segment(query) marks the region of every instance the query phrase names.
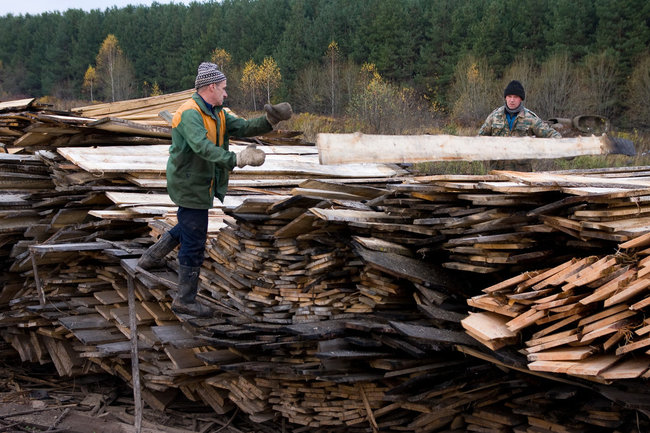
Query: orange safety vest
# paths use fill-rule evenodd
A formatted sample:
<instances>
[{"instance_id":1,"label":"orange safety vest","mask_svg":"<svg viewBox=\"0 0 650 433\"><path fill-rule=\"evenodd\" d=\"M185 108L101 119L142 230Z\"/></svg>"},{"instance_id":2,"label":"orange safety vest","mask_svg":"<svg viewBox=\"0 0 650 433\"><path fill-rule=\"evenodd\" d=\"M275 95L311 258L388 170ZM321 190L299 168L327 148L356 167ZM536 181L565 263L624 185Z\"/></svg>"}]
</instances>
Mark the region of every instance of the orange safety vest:
<instances>
[{"instance_id":1,"label":"orange safety vest","mask_svg":"<svg viewBox=\"0 0 650 433\"><path fill-rule=\"evenodd\" d=\"M207 138L218 146L223 147L226 128L226 124L225 115L223 109L222 109L216 114L220 121L216 122L214 118L203 112L196 101L193 99L189 99L178 109L174 115L172 122L172 129L180 123L183 112L189 109L193 109L200 113L207 133ZM218 135L217 134L217 122L219 128Z\"/></svg>"}]
</instances>

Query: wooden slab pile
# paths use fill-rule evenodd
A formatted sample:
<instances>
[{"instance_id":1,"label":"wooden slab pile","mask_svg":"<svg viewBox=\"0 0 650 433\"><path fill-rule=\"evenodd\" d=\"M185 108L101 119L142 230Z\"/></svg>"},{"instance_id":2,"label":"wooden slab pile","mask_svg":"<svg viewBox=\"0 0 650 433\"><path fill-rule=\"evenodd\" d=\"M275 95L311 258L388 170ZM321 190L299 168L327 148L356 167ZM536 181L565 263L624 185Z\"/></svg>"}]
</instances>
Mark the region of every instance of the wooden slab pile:
<instances>
[{"instance_id":1,"label":"wooden slab pile","mask_svg":"<svg viewBox=\"0 0 650 433\"><path fill-rule=\"evenodd\" d=\"M580 259L576 258L549 269L520 275L485 289L486 294L470 298L468 304L487 312L472 314L462 322L468 332L493 350L508 345L518 344L522 336L524 340L523 352L529 361L528 368L535 371L547 371L603 380L645 378L650 365L648 330L644 311L650 303L647 289L650 285L646 266L649 251L642 249L625 251L601 257L591 256ZM648 234L622 245L622 248L647 244Z\"/></svg>"},{"instance_id":2,"label":"wooden slab pile","mask_svg":"<svg viewBox=\"0 0 650 433\"><path fill-rule=\"evenodd\" d=\"M618 311L583 324L579 322L616 306L643 304L644 253L612 256L617 244L649 231L643 222L643 203L650 194L645 167L578 173L527 174L503 172L481 177L443 176L417 178L406 184L396 184L394 167L358 167L316 168L313 149L287 135L275 135L263 148L269 151L269 166L235 172L226 212L213 212L198 298L219 313L213 320L174 316L168 308L177 283L173 253L164 269L145 272L134 268L148 230L156 237L175 224L162 175L167 145L76 147L63 144L57 155L45 146L63 142L62 133L56 141L37 141L31 148L41 163L16 162L25 174L48 167L54 184L20 192L20 200L7 199L9 211L31 210L39 214L35 223L9 234L17 240L10 273L22 283L3 286L2 335L27 362L52 362L65 378L102 370L130 383L131 377L126 275L134 275L144 401L161 411L180 396L224 414L236 406L252 420L269 424L282 419L311 431L429 431L463 429L478 431L559 431L569 424L573 431L589 431L594 426L626 428L631 413L616 405L601 409L571 408L574 421L567 422L563 394L548 393L549 370L533 372L546 378L520 376L515 370L530 372L515 355L503 363L505 346L516 343L499 316L513 320L542 305L545 334L529 338L543 345L571 328L634 322L644 329L643 306L622 319ZM161 130L116 119L94 123L80 119L66 143L75 137L85 145L116 137L134 142L166 139ZM592 281L569 280L516 292L518 273L527 269L526 281L547 272L534 269L574 265L572 258L599 275ZM605 285L621 276L638 291L605 307L618 292L574 310L597 284ZM617 381L601 392L622 405L646 408L642 392L621 391ZM467 315L466 299L488 283L483 273L503 287L469 301L490 312ZM500 327L474 326L467 335L462 326L479 317L496 320ZM644 342L645 333L630 336L627 330L614 344ZM585 386L582 373L569 385L572 396ZM476 339L498 352L498 359L484 353ZM582 401L602 400L586 386ZM604 344L614 333L593 337L591 344ZM645 349L641 346L628 347L630 357ZM539 324L521 328L523 335ZM303 180L314 175L328 180ZM541 417L539 407L553 416ZM557 325L575 314L579 318ZM503 366L511 369L504 380Z\"/></svg>"},{"instance_id":3,"label":"wooden slab pile","mask_svg":"<svg viewBox=\"0 0 650 433\"><path fill-rule=\"evenodd\" d=\"M453 314L455 293L446 293L449 281L412 256L408 247L415 234L426 239L402 220L366 207L382 199L387 190L346 186L312 181L297 188L295 197L275 200L250 200L229 212L234 220L210 242L201 287L202 299L222 314L222 318L209 321L188 321L183 328L169 313L167 287L173 287L174 276L167 271L138 276L139 319L145 400L154 407L163 408L179 394L212 407L218 413L226 411L234 404L257 421L269 420L279 414L296 425L348 428L376 423L382 430L395 426L412 431L431 431L451 425L485 426L491 418L483 413L465 421L465 406L486 407L499 395L507 395L502 376L471 389L464 373L485 365L450 351L454 344L473 344L458 332L463 314ZM97 312L68 305L65 316L39 324L40 335L62 333L75 341L70 352L58 347L51 352L68 354L71 364L61 362L61 371L68 375L100 368L127 381L131 378L128 360L124 272L114 265L100 274L113 290L101 286L83 303ZM402 245L380 238L369 238L366 234L386 234L392 241L404 234L406 242ZM305 322L301 307L315 315L324 325ZM362 309L347 311L335 303L355 308L355 302L343 303L344 296L351 296ZM23 347L29 347L32 331L21 337ZM446 381L455 375L462 384L454 386ZM533 415L526 422L540 425ZM343 273L333 279L332 269ZM57 293L45 292L48 300ZM33 306L38 298L32 293Z\"/></svg>"},{"instance_id":4,"label":"wooden slab pile","mask_svg":"<svg viewBox=\"0 0 650 433\"><path fill-rule=\"evenodd\" d=\"M30 198L34 194L44 190L49 190L53 188L53 184L50 178L47 168L38 157L31 155L13 155L0 153L0 183L2 187L0 194L0 256L3 279L7 277L6 272L9 268L11 262L10 258L15 245L23 240L23 232L42 219L37 210L32 208L32 202Z\"/></svg>"},{"instance_id":5,"label":"wooden slab pile","mask_svg":"<svg viewBox=\"0 0 650 433\"><path fill-rule=\"evenodd\" d=\"M431 203L433 217L416 219L412 222L435 229L434 235L445 235L443 248L451 253L444 267L477 273L493 273L506 270L530 269L530 265L543 260L556 261L607 248L613 242L622 242L649 231L650 227L643 203L649 196L650 179L646 167L625 167L575 172L529 173L497 171L491 177L465 176L430 176L413 179L422 185L395 186L396 197L425 199Z\"/></svg>"},{"instance_id":6,"label":"wooden slab pile","mask_svg":"<svg viewBox=\"0 0 650 433\"><path fill-rule=\"evenodd\" d=\"M409 223L412 231L427 235L429 242L413 241L421 254L433 254L440 260L440 252L448 251L442 265L449 269L479 273L494 273L550 257L559 237L548 236L549 229L539 224L539 219L526 213L547 202L554 192L550 189L522 188L516 191L498 189L505 184L504 178L493 175L479 176L451 175L417 177L414 183L387 187L392 191L392 196L377 204L378 208L390 213L398 213L410 217Z\"/></svg>"},{"instance_id":7,"label":"wooden slab pile","mask_svg":"<svg viewBox=\"0 0 650 433\"><path fill-rule=\"evenodd\" d=\"M183 91L162 95L108 103L103 103L73 108L72 111L86 117L98 118L113 117L153 125L165 126L168 122L159 116L159 112L168 111L171 115L196 91L193 89Z\"/></svg>"},{"instance_id":8,"label":"wooden slab pile","mask_svg":"<svg viewBox=\"0 0 650 433\"><path fill-rule=\"evenodd\" d=\"M53 110L45 106L35 103L34 99L15 101L0 104L0 141L3 145L4 151L10 153L27 152L32 153L41 149L52 149L68 146L79 146L129 144L129 145L146 144L151 145L169 142L170 130L168 126L147 125L113 117L106 117L99 119L91 117L80 117L70 112Z\"/></svg>"},{"instance_id":9,"label":"wooden slab pile","mask_svg":"<svg viewBox=\"0 0 650 433\"><path fill-rule=\"evenodd\" d=\"M212 240L207 250L211 260L206 260L202 272L201 293L207 295L203 300L227 319L226 323L197 326L196 334L214 349L197 356L231 374L208 379L209 384L229 391L231 400L242 410L258 419L280 413L291 422L312 427L355 425L368 422L368 410L375 412L375 421L382 426L381 416L388 416L385 426L417 419L409 428L426 430L447 423L461 412L457 388L435 394L435 398L411 406L402 402L402 395L411 389L437 385L434 378L448 377L469 360L451 354L436 360L426 354L450 349L453 344L473 344L460 330L459 322L463 315L450 313L434 304L443 302L446 295L429 288L446 286L442 271L435 272L415 259L395 253L407 251L395 244L354 236L358 246L352 249L352 232L344 225L349 218L366 219L374 214L319 212L336 206L330 197L343 194L349 203L375 198L386 192L378 189L311 181L299 189L310 196L299 195L272 203L252 199L228 212L235 219ZM437 327L424 320L426 315L405 309L414 302L410 294L419 285L422 308L436 318ZM433 414L430 407L448 401L451 406L447 412ZM485 393L462 397L465 403L480 401ZM396 386L405 381L415 383L406 387Z\"/></svg>"},{"instance_id":10,"label":"wooden slab pile","mask_svg":"<svg viewBox=\"0 0 650 433\"><path fill-rule=\"evenodd\" d=\"M354 192L342 185L320 182L311 182L296 189L296 196L272 204L251 200L227 213L236 218L210 242L207 253L215 261L204 264L202 290L216 310L233 317L230 324L205 328L199 331L219 352L233 348L239 353L249 353L251 361L220 366L229 371L265 373L265 377L282 372L284 380L270 383L281 389L293 389L286 377L290 372L305 378L314 373L314 366L318 365L318 377L322 380L342 377L334 370L328 375L327 370L345 361L346 381L353 381L351 360L366 365L358 374L389 365L387 354L415 357L430 357L431 350L439 350L447 344L468 344L438 324L459 322L464 317L439 306L449 299L449 294L437 292L430 287L446 286L419 263L410 268L408 258L408 248L382 239L363 237L364 229L374 229L385 224L394 232L393 216L364 208L362 201L378 203L387 191L356 188ZM388 299L408 287L418 306L438 326L431 326L431 321L414 324L396 320L385 322L387 315L398 313L385 310L387 303L381 303L381 290ZM290 421L314 427L343 421L335 418L316 418L300 393L289 398L285 392L281 401L289 401L293 409L289 411L275 405L270 408L281 411ZM337 284L342 288L353 283L358 291L356 302L362 309L347 310L343 307L348 300L341 290L331 291L330 281L320 278L317 266L322 264L328 272L323 275L341 277ZM260 397L278 394L264 381L258 381L257 397L238 398L236 404L246 412L270 410L268 406L259 406ZM301 313L310 309L311 322L304 323L310 335L321 338L317 347L282 335L287 329L296 330L306 320ZM427 415L409 428L448 424L451 420L425 411ZM346 248L350 240L373 248ZM371 332L363 338L351 335L352 330ZM545 422L531 416L530 425L541 425ZM372 320L373 325L360 325L360 317ZM403 311L409 306L406 302L392 305ZM259 354L274 351L270 359ZM346 269L353 265L359 266L353 273ZM311 283L310 278L320 279L319 285ZM377 335L383 328L384 335L377 341ZM339 297L329 300L325 293ZM322 325L313 324L313 320L322 320ZM374 377L372 383L379 384L379 377ZM289 350L277 351L283 344ZM362 376L356 376L356 381L363 383ZM318 264L310 271L310 262ZM289 361L289 353L298 359ZM369 293L368 300L360 300Z\"/></svg>"}]
</instances>

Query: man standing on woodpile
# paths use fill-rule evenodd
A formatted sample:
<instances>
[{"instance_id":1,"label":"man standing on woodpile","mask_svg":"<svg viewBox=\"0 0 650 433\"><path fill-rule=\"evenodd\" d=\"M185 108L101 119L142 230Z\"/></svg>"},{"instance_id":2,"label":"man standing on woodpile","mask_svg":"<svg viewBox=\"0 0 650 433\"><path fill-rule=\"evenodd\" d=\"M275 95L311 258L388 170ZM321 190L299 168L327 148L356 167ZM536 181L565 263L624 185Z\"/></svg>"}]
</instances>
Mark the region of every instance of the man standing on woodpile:
<instances>
[{"instance_id":1,"label":"man standing on woodpile","mask_svg":"<svg viewBox=\"0 0 650 433\"><path fill-rule=\"evenodd\" d=\"M534 136L544 138L561 138L561 134L545 122L530 110L524 107L525 91L523 86L518 80L512 80L506 87L504 91L505 104L497 108L488 116L478 132L479 136L508 136L517 137ZM510 162L500 160L492 161L491 169L504 170L532 171L532 164L530 160L522 160Z\"/></svg>"},{"instance_id":2,"label":"man standing on woodpile","mask_svg":"<svg viewBox=\"0 0 650 433\"><path fill-rule=\"evenodd\" d=\"M213 205L214 196L223 202L227 190L230 171L235 167L260 166L265 162L265 152L254 145L247 146L243 151L236 153L229 150L229 136L245 137L258 135L271 131L276 124L291 117L292 111L290 104L285 102L274 105L265 105L266 116L246 120L224 110L223 103L227 96L225 76L214 63L203 62L199 65L195 83L196 93L175 112L172 122L172 140L166 172L168 194L178 207L177 225L161 236L159 240L146 251L138 261L138 266L147 269L164 264L163 259L180 243L178 255L179 269L178 292L172 303L173 312L203 317L212 316L212 310L196 301L200 270L203 263L208 224L208 211Z\"/></svg>"}]
</instances>

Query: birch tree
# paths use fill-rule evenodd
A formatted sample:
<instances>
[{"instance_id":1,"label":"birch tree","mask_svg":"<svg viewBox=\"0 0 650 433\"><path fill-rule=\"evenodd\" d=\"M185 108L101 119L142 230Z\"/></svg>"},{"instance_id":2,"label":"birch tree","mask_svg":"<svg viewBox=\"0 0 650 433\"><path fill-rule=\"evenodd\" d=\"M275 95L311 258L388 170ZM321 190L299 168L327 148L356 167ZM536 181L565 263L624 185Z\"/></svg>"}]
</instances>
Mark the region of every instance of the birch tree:
<instances>
[{"instance_id":1,"label":"birch tree","mask_svg":"<svg viewBox=\"0 0 650 433\"><path fill-rule=\"evenodd\" d=\"M103 42L96 59L98 84L100 84L105 98L109 98L112 102L125 99L131 96L133 89L134 75L132 66L120 48L117 38L113 34L109 34Z\"/></svg>"},{"instance_id":2,"label":"birch tree","mask_svg":"<svg viewBox=\"0 0 650 433\"><path fill-rule=\"evenodd\" d=\"M257 111L256 104L256 90L258 86L258 77L257 73L258 67L252 59L249 59L246 63L242 72L242 76L241 83L242 87L245 92L250 92L252 99L253 105L253 109Z\"/></svg>"},{"instance_id":3,"label":"birch tree","mask_svg":"<svg viewBox=\"0 0 650 433\"><path fill-rule=\"evenodd\" d=\"M271 57L266 57L258 69L257 74L259 78L259 82L263 85L267 95L267 103L271 104L270 96L272 91L273 91L279 87L281 80L281 74L278 66L275 60Z\"/></svg>"},{"instance_id":4,"label":"birch tree","mask_svg":"<svg viewBox=\"0 0 650 433\"><path fill-rule=\"evenodd\" d=\"M97 75L96 70L92 65L89 65L84 75L83 88L88 90L90 95L90 100L92 101L94 100L93 91L97 79Z\"/></svg>"},{"instance_id":5,"label":"birch tree","mask_svg":"<svg viewBox=\"0 0 650 433\"><path fill-rule=\"evenodd\" d=\"M219 70L225 74L227 69L230 64L231 60L231 56L228 52L221 48L215 48L211 54L210 61L216 64Z\"/></svg>"},{"instance_id":6,"label":"birch tree","mask_svg":"<svg viewBox=\"0 0 650 433\"><path fill-rule=\"evenodd\" d=\"M335 110L337 98L336 97L336 92L338 80L338 69L339 47L336 41L332 41L329 45L326 52L326 57L328 61L329 76L330 86L330 94L331 116L335 116Z\"/></svg>"}]
</instances>

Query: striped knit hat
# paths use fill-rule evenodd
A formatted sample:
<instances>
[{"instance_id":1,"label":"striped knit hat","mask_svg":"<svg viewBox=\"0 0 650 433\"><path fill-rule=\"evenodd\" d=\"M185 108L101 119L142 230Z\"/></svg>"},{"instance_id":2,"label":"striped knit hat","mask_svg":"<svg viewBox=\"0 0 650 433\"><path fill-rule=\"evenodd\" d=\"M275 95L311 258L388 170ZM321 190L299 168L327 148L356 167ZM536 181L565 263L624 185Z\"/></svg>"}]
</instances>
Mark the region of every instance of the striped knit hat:
<instances>
[{"instance_id":1,"label":"striped knit hat","mask_svg":"<svg viewBox=\"0 0 650 433\"><path fill-rule=\"evenodd\" d=\"M195 82L195 88L198 89L213 83L218 83L227 79L225 76L218 68L216 64L208 62L202 62L199 66L197 76Z\"/></svg>"}]
</instances>

